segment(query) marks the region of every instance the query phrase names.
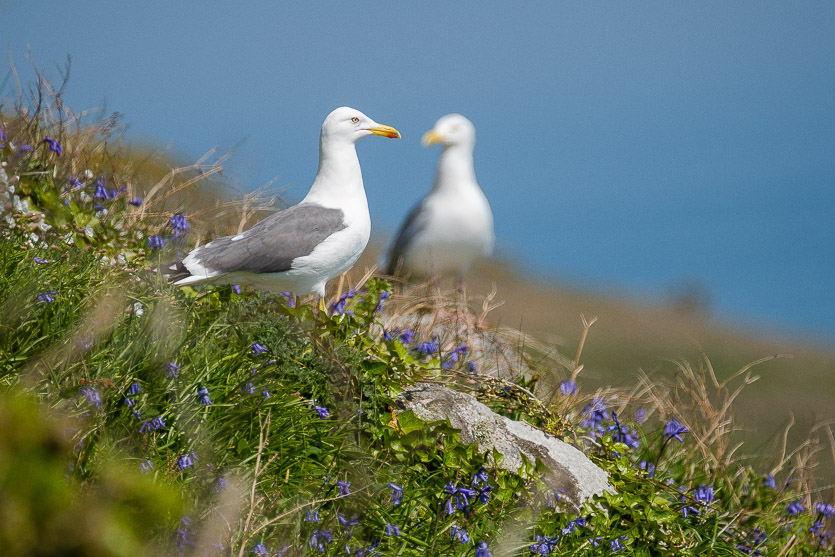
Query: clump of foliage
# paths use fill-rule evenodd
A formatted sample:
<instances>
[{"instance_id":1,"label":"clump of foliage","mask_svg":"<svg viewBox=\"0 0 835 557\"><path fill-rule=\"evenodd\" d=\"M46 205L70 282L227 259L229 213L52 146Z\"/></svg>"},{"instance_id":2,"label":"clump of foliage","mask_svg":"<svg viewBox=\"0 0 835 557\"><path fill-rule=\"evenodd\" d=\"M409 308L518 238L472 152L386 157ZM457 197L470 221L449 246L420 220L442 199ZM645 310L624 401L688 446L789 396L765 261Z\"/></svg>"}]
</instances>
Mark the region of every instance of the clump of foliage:
<instances>
[{"instance_id":1,"label":"clump of foliage","mask_svg":"<svg viewBox=\"0 0 835 557\"><path fill-rule=\"evenodd\" d=\"M10 554L65 553L85 554L352 555L743 555L776 554L823 555L832 550L833 506L803 482L757 472L720 443L727 412L709 413L714 402L697 387L705 376L692 372L687 382L666 388L650 383L630 404L601 392L590 398L581 395L578 364L549 403L537 398L537 377L501 380L483 375L479 355L466 344L447 345L404 329L382 329L380 317L389 301L389 284L374 278L336 298L326 314L290 296L256 293L229 286L199 290L172 288L151 267L163 250L185 249L192 233L186 208L155 214L139 213L146 202L93 165L92 158L59 121L31 111L0 125L0 422L0 534ZM520 471L501 468L502 456L465 444L447 422L426 422L399 407L401 388L423 379L469 390L496 411L526 421L577 446L609 473L612 488L576 509L540 480L540 463L527 461ZM72 518L84 527L68 533ZM716 390L727 401L727 383Z\"/></svg>"}]
</instances>

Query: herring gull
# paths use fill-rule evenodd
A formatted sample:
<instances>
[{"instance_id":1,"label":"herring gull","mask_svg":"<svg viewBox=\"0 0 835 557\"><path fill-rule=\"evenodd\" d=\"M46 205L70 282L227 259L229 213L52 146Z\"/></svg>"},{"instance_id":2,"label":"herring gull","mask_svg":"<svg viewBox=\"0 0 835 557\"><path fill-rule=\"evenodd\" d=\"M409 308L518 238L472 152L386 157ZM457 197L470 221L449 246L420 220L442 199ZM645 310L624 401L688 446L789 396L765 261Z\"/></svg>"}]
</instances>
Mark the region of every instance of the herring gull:
<instances>
[{"instance_id":1,"label":"herring gull","mask_svg":"<svg viewBox=\"0 0 835 557\"><path fill-rule=\"evenodd\" d=\"M372 135L399 138L400 134L395 128L377 123L358 110L342 106L334 110L324 120L320 134L318 171L309 192L299 204L277 212L237 235L218 238L191 251L176 268L181 274L173 277L177 286L211 283L248 285L273 292L290 291L297 295L314 293L324 298L326 281L350 269L366 247L370 234L371 222L355 142L361 138Z\"/></svg>"},{"instance_id":2,"label":"herring gull","mask_svg":"<svg viewBox=\"0 0 835 557\"><path fill-rule=\"evenodd\" d=\"M438 143L442 145L433 187L429 193L411 210L387 250L380 266L390 275L398 274L418 278L427 278L445 275L455 275L463 286L463 277L473 262L492 253L494 243L493 216L487 199L477 183L473 161L473 153L475 142L475 128L467 118L458 114L450 114L440 118L432 129L422 137L424 147Z\"/></svg>"}]
</instances>

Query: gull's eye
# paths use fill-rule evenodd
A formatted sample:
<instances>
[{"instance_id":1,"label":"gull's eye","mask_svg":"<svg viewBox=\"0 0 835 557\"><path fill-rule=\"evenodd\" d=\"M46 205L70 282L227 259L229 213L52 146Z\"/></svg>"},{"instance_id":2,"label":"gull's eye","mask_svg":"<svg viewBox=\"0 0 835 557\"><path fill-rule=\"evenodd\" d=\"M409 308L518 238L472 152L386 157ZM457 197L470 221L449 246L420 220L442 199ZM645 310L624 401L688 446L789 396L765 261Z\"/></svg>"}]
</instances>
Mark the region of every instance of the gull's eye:
<instances>
[{"instance_id":1,"label":"gull's eye","mask_svg":"<svg viewBox=\"0 0 835 557\"><path fill-rule=\"evenodd\" d=\"M356 116L351 118L351 122L355 124L359 123L360 119Z\"/></svg>"}]
</instances>

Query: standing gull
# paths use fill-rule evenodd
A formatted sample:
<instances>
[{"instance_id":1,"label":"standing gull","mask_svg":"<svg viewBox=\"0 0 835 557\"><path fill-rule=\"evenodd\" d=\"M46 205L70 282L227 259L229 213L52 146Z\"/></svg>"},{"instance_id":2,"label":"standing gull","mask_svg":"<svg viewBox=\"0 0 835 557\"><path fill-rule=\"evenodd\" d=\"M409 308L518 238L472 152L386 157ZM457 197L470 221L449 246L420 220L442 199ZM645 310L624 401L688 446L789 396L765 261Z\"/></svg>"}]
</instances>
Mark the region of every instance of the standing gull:
<instances>
[{"instance_id":1,"label":"standing gull","mask_svg":"<svg viewBox=\"0 0 835 557\"><path fill-rule=\"evenodd\" d=\"M219 238L192 250L177 268L186 275L175 276L177 286L200 284L205 282L247 285L270 291L290 291L297 295L315 293L324 298L326 281L350 269L367 245L371 226L369 213L355 141L372 134L399 139L400 133L392 127L376 123L360 111L343 106L330 113L322 125L319 146L319 163L316 177L306 197L298 204L273 214L240 234Z\"/></svg>"},{"instance_id":2,"label":"standing gull","mask_svg":"<svg viewBox=\"0 0 835 557\"><path fill-rule=\"evenodd\" d=\"M473 161L473 153L475 142L475 128L467 118L458 114L450 114L440 118L432 129L422 137L423 146L439 143L444 147L439 158L433 189L410 212L391 244L381 266L389 275L400 274L415 277L432 277L442 275L456 275L462 286L464 275L474 261L492 253L494 243L493 218L489 203L476 180Z\"/></svg>"}]
</instances>

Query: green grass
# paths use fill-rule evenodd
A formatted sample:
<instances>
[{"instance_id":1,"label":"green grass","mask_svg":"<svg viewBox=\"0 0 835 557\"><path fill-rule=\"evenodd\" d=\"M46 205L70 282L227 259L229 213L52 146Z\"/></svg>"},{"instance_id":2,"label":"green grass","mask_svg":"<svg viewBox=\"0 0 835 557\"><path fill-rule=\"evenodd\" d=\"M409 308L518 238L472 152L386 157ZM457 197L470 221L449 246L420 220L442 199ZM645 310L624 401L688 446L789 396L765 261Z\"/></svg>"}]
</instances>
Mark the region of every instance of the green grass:
<instances>
[{"instance_id":1,"label":"green grass","mask_svg":"<svg viewBox=\"0 0 835 557\"><path fill-rule=\"evenodd\" d=\"M381 324L397 317L404 299L397 294L382 302L389 284L372 278L345 295L345 309L325 316L304 303L293 307L286 298L222 287L198 291L171 287L151 268L188 245L196 230L182 236L169 220L179 210L191 215L187 196L171 207L169 193L198 188L186 172L165 183L127 169L136 168L103 150L109 128L73 134L62 124L72 119L54 96L44 110L2 118L0 249L0 543L8 555L254 555L590 555L823 555L832 550L830 510L814 506L832 499L820 490L815 466L825 445L802 444L768 468L742 457L732 440L732 411L752 375L674 361L670 377L649 377L630 395L621 389L594 390L584 375L596 367L594 328L583 351L579 394L554 394L554 388L574 370L560 366L574 358L548 359L546 344L531 345L512 371L515 381L469 372L470 358L481 369L489 368L489 351L474 349L454 363L445 344L439 352L418 350L428 335L407 343L384 337ZM613 491L588 502L577 514L539 480L539 463L529 462L513 473L498 467L502 455L482 453L477 445L464 445L447 422L426 423L407 411L395 414L402 386L426 379L470 392L498 412L530 423L577 446L610 474ZM663 432L673 418L687 426L679 442ZM156 234L168 239L167 250L150 249L147 239ZM48 136L63 142L62 154L43 141ZM147 196L138 207L127 202L138 194ZM510 342L506 334L488 337L494 343ZM615 350L604 357L617 368ZM623 368L634 365L624 349Z\"/></svg>"}]
</instances>

